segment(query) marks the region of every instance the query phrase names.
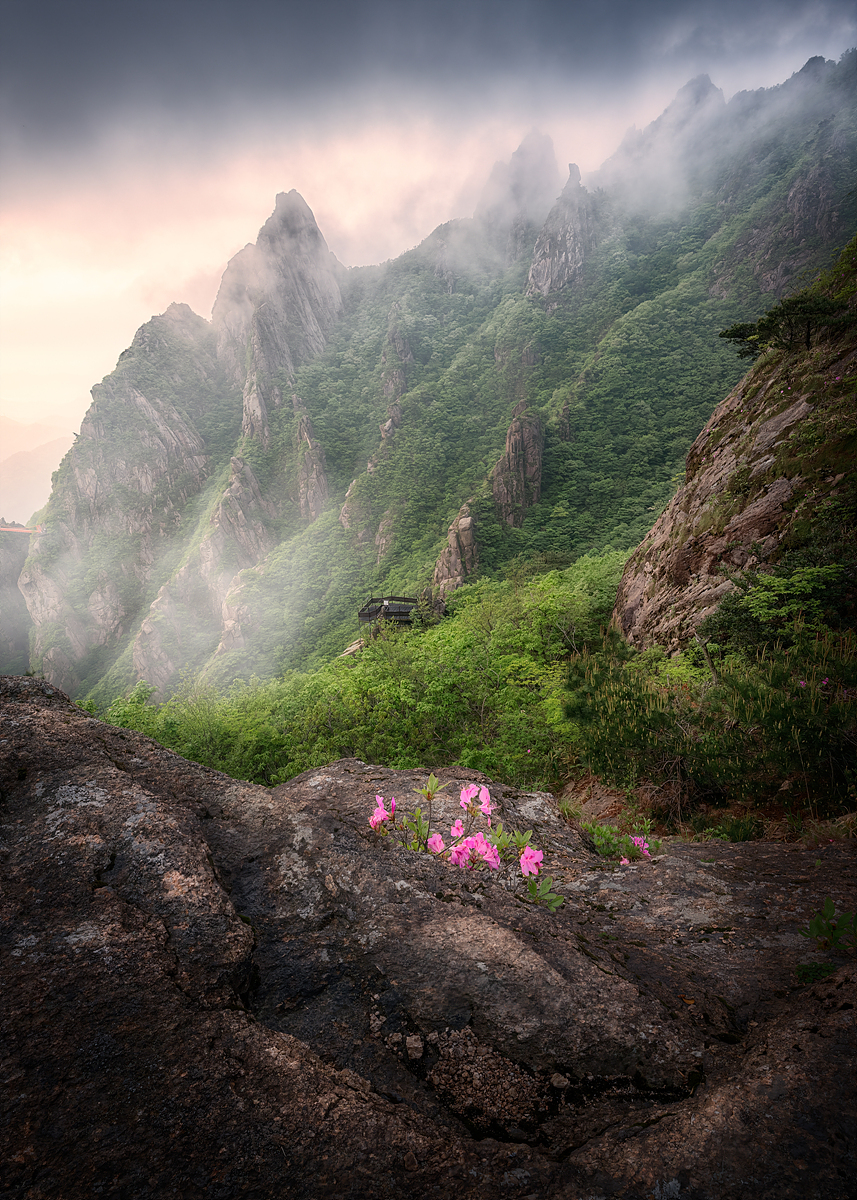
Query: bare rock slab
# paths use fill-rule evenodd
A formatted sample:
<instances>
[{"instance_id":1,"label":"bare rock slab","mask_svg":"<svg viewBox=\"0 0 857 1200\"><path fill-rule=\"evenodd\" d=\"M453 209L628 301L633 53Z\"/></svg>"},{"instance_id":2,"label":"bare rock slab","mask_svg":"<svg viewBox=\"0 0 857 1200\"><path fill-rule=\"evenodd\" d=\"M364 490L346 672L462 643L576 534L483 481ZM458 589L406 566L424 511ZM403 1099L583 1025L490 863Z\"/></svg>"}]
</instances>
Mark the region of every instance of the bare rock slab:
<instances>
[{"instance_id":1,"label":"bare rock slab","mask_svg":"<svg viewBox=\"0 0 857 1200\"><path fill-rule=\"evenodd\" d=\"M549 796L490 785L504 825L531 829L565 903L555 914L532 906L518 886L403 850L367 825L377 793L409 807L425 773L392 771L344 759L269 791L190 764L144 737L97 722L40 679L1 677L0 682L0 1008L3 1091L0 1137L4 1195L12 1197L272 1197L503 1196L568 1198L675 1196L711 1200L850 1197L855 1171L856 965L843 955L833 976L800 987L794 967L822 957L797 931L829 894L840 911L855 908L857 888L853 842L813 849L769 843L673 845L657 860L624 870L603 864L559 815ZM444 834L458 812L458 790L480 777L449 768L433 814Z\"/></svg>"}]
</instances>

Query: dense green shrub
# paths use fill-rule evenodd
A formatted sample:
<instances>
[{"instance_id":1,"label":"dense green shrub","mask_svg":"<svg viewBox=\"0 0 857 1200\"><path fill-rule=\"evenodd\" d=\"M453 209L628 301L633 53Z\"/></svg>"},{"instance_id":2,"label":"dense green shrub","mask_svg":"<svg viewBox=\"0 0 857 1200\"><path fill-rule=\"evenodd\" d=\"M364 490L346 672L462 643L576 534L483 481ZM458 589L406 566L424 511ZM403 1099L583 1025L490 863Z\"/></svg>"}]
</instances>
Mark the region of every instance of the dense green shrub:
<instances>
[{"instance_id":1,"label":"dense green shrub","mask_svg":"<svg viewBox=\"0 0 857 1200\"><path fill-rule=\"evenodd\" d=\"M579 726L579 756L590 770L619 785L632 786L644 780L667 785L673 816L680 815L680 804L702 799L762 803L773 798L786 782L789 800L817 815L828 816L847 807L857 781L857 702L857 643L853 634L823 631L812 640L793 638L790 647L768 643L755 653L730 654L719 663L716 683L700 669L637 652L611 633L598 649L575 656L570 663L567 716Z\"/></svg>"},{"instance_id":2,"label":"dense green shrub","mask_svg":"<svg viewBox=\"0 0 857 1200\"><path fill-rule=\"evenodd\" d=\"M240 777L272 784L334 759L351 756L401 769L456 764L525 786L548 786L562 774L575 733L563 715L562 698L568 656L596 639L612 605L626 555L616 553L583 558L564 570L502 582L486 581L461 589L452 599L447 619L408 630L384 626L359 654L334 660L312 673L288 672L278 680L239 682L225 692L190 677L172 698L159 706L149 703L151 688L139 683L127 697L113 702L106 715L112 723L144 732L187 757Z\"/></svg>"}]
</instances>

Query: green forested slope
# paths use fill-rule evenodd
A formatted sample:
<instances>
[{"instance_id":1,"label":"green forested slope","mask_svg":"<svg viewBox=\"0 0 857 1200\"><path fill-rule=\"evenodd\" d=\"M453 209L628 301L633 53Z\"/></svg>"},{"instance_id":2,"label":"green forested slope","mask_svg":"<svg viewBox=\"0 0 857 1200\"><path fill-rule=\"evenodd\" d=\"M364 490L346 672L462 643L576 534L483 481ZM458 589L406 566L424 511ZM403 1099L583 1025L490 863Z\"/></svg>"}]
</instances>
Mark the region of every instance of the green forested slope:
<instances>
[{"instance_id":1,"label":"green forested slope","mask_svg":"<svg viewBox=\"0 0 857 1200\"><path fill-rule=\"evenodd\" d=\"M526 260L503 269L488 230L474 222L455 222L438 230L421 247L384 266L351 271L344 289L345 313L324 355L299 369L295 387L325 448L334 498L330 513L272 556L262 576L251 581L266 615L250 654L257 671L273 656L284 666L320 661L356 635L354 612L363 596L381 590L414 594L428 583L449 524L466 500L476 516L481 575L490 575L515 556L550 553L567 556L633 546L641 539L673 490L687 450L713 409L743 373L742 365L716 334L736 320L758 317L794 278L832 260L834 225L844 241L857 225L857 128L851 55L821 79L791 81L799 96L752 93L727 105L721 141L702 167L694 162L682 201L641 213L619 192L597 194L592 202L601 237L574 286L547 297L525 295ZM500 524L491 495L490 472L502 453L512 410L522 401L543 420L545 440L541 499L517 530ZM404 373L400 428L382 446L378 431L389 412L383 381L394 367ZM332 515L354 480L348 508L359 517L346 532ZM222 682L243 669L240 656L226 655L213 668ZM377 564L375 534L386 519L391 544ZM282 411L280 436L287 440L292 415ZM396 353L395 338L406 343L406 362ZM827 223L818 220L819 203L828 208Z\"/></svg>"},{"instance_id":2,"label":"green forested slope","mask_svg":"<svg viewBox=\"0 0 857 1200\"><path fill-rule=\"evenodd\" d=\"M357 636L356 609L372 592L416 593L429 584L449 526L465 502L475 518L479 578L499 578L507 564L550 554L553 564L636 545L670 496L690 444L720 399L740 377L742 365L717 335L726 325L760 316L800 273L826 265L857 228L857 118L855 54L849 51L838 65L811 63L782 87L743 94L725 106L708 83L695 89L705 100L703 136L688 135L681 106L622 146L586 195L594 235L577 277L545 296L527 289L531 250L509 264L507 232L484 220L450 222L396 261L344 274L341 308L323 353L276 379L283 404L268 407L269 437L240 436L241 391L219 358L214 330L188 312L153 319L100 387L73 453L61 468L47 514L48 532L26 570L40 624L32 665L78 680L77 693L105 703L139 679L133 648L159 589L168 588L156 622L173 687L183 671L202 672L215 683L324 663ZM252 466L264 501L246 518L266 552L236 577L223 606L211 563L197 604L198 553L228 482L233 453ZM517 528L503 525L492 497L491 472L502 455L512 414L523 405L545 432L540 498ZM298 477L310 454L306 418L323 453L329 499L316 520L301 514ZM154 448L135 435L137 415L145 410L148 428L165 416L154 451L164 459L156 490L146 488L146 460ZM170 421L186 441L185 466L171 442ZM222 625L232 619L240 634L221 642ZM541 229L533 224L520 244L534 246ZM98 481L98 498L88 497L87 471ZM561 198L544 228L562 220Z\"/></svg>"},{"instance_id":3,"label":"green forested slope","mask_svg":"<svg viewBox=\"0 0 857 1200\"><path fill-rule=\"evenodd\" d=\"M734 587L698 628L702 636L669 657L658 644L635 648L607 627L626 553L581 556L564 570L551 570L536 554L508 565L501 579L484 579L457 589L442 621L425 608L412 628L382 627L358 654L340 657L309 671L286 670L278 679L249 679L222 690L192 678L166 704L151 704L145 684L110 706L108 720L145 731L181 753L237 776L273 784L343 755L401 768L455 764L522 787L551 787L593 773L626 793L631 822L644 810L669 831L744 840L759 835L767 820L780 836L821 829L817 821L853 811L857 778L857 691L855 506L857 238L815 285L775 308L757 327L766 333L755 368L717 411L705 435L713 456L736 425L745 447L721 482L727 502L750 508L770 443L756 437L796 403L786 395L792 387L805 416L779 441L780 469L802 489L777 524L779 545L762 569L756 557L729 573ZM794 310L825 313L797 338L784 318ZM689 477L705 451L702 438L687 461ZM693 524L673 548L697 541Z\"/></svg>"}]
</instances>

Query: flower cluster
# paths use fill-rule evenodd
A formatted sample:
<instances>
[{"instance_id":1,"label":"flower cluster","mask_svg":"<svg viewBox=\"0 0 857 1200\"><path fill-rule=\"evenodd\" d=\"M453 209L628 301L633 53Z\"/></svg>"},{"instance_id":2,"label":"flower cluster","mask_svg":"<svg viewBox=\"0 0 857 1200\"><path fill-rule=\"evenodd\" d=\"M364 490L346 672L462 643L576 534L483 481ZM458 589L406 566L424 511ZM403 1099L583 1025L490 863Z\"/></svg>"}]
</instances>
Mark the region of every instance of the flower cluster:
<instances>
[{"instance_id":1,"label":"flower cluster","mask_svg":"<svg viewBox=\"0 0 857 1200\"><path fill-rule=\"evenodd\" d=\"M647 857L650 857L650 852L649 845L644 836L633 836L631 840L633 844L641 854Z\"/></svg>"},{"instance_id":2,"label":"flower cluster","mask_svg":"<svg viewBox=\"0 0 857 1200\"><path fill-rule=\"evenodd\" d=\"M425 788L419 790L429 804L427 817L418 807L412 817L395 822L396 804L394 796L387 810L384 796L376 795L376 807L369 819L369 826L385 835L388 831L397 833L404 844L415 850L426 850L437 856L444 855L451 865L470 870L484 865L493 870L499 870L502 861L513 861L517 856L522 876L539 876L544 854L530 845L531 830L524 833L504 831L502 822L492 829L492 814L496 808L487 787L474 784L461 788L460 805L465 815L455 820L450 829L451 842L448 849L440 832L431 832L431 803L441 785L432 774ZM480 830L471 833L474 820L480 815L487 820L488 836ZM545 895L562 902L548 891Z\"/></svg>"}]
</instances>

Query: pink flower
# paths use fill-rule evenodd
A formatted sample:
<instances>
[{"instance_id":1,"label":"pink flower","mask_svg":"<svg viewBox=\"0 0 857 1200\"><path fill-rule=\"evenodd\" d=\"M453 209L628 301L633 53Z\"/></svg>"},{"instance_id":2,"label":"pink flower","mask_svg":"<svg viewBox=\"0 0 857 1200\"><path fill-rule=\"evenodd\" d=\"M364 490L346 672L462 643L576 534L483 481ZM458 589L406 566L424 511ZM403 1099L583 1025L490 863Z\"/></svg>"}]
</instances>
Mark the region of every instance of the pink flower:
<instances>
[{"instance_id":1,"label":"pink flower","mask_svg":"<svg viewBox=\"0 0 857 1200\"><path fill-rule=\"evenodd\" d=\"M462 837L464 833L464 827L462 819L457 819L452 826L451 831L451 836L456 839Z\"/></svg>"},{"instance_id":2,"label":"pink flower","mask_svg":"<svg viewBox=\"0 0 857 1200\"><path fill-rule=\"evenodd\" d=\"M472 799L476 796L479 791L479 785L473 784L463 788L460 794L460 805L463 809L468 807Z\"/></svg>"},{"instance_id":3,"label":"pink flower","mask_svg":"<svg viewBox=\"0 0 857 1200\"><path fill-rule=\"evenodd\" d=\"M395 797L391 797L391 816L394 816L396 806Z\"/></svg>"},{"instance_id":4,"label":"pink flower","mask_svg":"<svg viewBox=\"0 0 857 1200\"><path fill-rule=\"evenodd\" d=\"M444 843L439 833L436 833L428 839L427 845L429 850L436 854L441 853L444 849Z\"/></svg>"},{"instance_id":5,"label":"pink flower","mask_svg":"<svg viewBox=\"0 0 857 1200\"><path fill-rule=\"evenodd\" d=\"M490 814L496 807L490 799L490 795L487 788L482 787L479 794L481 811L488 819L488 823L490 828L491 820Z\"/></svg>"},{"instance_id":6,"label":"pink flower","mask_svg":"<svg viewBox=\"0 0 857 1200\"><path fill-rule=\"evenodd\" d=\"M489 867L493 869L499 869L500 863L497 847L487 843L486 849L482 853L482 858Z\"/></svg>"},{"instance_id":7,"label":"pink flower","mask_svg":"<svg viewBox=\"0 0 857 1200\"><path fill-rule=\"evenodd\" d=\"M453 865L463 869L467 866L470 860L470 844L471 839L467 839L451 848L449 861Z\"/></svg>"},{"instance_id":8,"label":"pink flower","mask_svg":"<svg viewBox=\"0 0 857 1200\"><path fill-rule=\"evenodd\" d=\"M479 857L484 857L485 851L490 849L490 845L486 840L483 833L479 831L472 837L466 840Z\"/></svg>"},{"instance_id":9,"label":"pink flower","mask_svg":"<svg viewBox=\"0 0 857 1200\"><path fill-rule=\"evenodd\" d=\"M382 797L376 797L376 800L379 801L379 805L375 810L369 819L370 826L375 829L383 822L389 819L392 814L385 811L383 806L384 802Z\"/></svg>"},{"instance_id":10,"label":"pink flower","mask_svg":"<svg viewBox=\"0 0 857 1200\"><path fill-rule=\"evenodd\" d=\"M805 688L806 686L806 681L801 680L799 684L800 688Z\"/></svg>"},{"instance_id":11,"label":"pink flower","mask_svg":"<svg viewBox=\"0 0 857 1200\"><path fill-rule=\"evenodd\" d=\"M629 859L627 857L623 857L620 861L620 865L624 866L626 865L630 865Z\"/></svg>"},{"instance_id":12,"label":"pink flower","mask_svg":"<svg viewBox=\"0 0 857 1200\"><path fill-rule=\"evenodd\" d=\"M520 857L520 863L522 874L526 876L529 874L537 875L543 858L543 854L540 850L536 850L526 845Z\"/></svg>"}]
</instances>

